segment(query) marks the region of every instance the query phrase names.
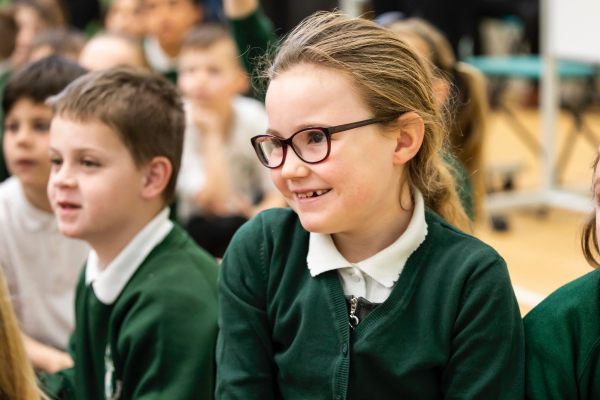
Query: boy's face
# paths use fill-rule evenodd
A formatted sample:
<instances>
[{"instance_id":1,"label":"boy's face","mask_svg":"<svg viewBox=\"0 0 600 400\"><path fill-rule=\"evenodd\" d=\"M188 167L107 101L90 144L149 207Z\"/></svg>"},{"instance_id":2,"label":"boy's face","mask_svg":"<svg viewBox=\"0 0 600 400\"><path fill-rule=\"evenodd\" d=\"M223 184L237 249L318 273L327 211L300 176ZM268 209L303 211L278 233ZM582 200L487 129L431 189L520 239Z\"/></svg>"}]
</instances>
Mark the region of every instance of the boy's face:
<instances>
[{"instance_id":1,"label":"boy's face","mask_svg":"<svg viewBox=\"0 0 600 400\"><path fill-rule=\"evenodd\" d=\"M28 58L31 45L36 34L47 27L36 10L32 7L24 5L19 5L15 11L15 20L18 27L18 31L16 39L16 46L12 56L12 61L14 65L20 65L26 62Z\"/></svg>"},{"instance_id":2,"label":"boy's face","mask_svg":"<svg viewBox=\"0 0 600 400\"><path fill-rule=\"evenodd\" d=\"M201 9L191 0L144 0L144 11L146 27L146 31L149 35L157 37L161 45L168 46L179 45L183 39L188 30L196 24L201 18Z\"/></svg>"},{"instance_id":3,"label":"boy's face","mask_svg":"<svg viewBox=\"0 0 600 400\"><path fill-rule=\"evenodd\" d=\"M180 56L178 83L179 88L186 97L203 107L220 108L230 103L233 97L247 90L247 79L236 58L237 54L234 43L229 40L223 40L205 50L193 49L185 49Z\"/></svg>"},{"instance_id":4,"label":"boy's face","mask_svg":"<svg viewBox=\"0 0 600 400\"><path fill-rule=\"evenodd\" d=\"M50 166L48 154L49 130L52 114L51 107L44 104L35 102L27 98L17 100L7 114L4 123L5 131L3 139L4 154L7 166L10 172L20 180L24 186L29 186L42 191L47 185L50 170Z\"/></svg>"},{"instance_id":5,"label":"boy's face","mask_svg":"<svg viewBox=\"0 0 600 400\"><path fill-rule=\"evenodd\" d=\"M57 217L59 229L63 235L88 241L105 239L113 237L124 231L132 219L132 213L142 202L141 192L144 182L144 170L136 166L130 152L117 135L110 127L96 120L81 122L57 115L52 121L50 131L50 157L52 166L48 188L48 198Z\"/></svg>"},{"instance_id":6,"label":"boy's face","mask_svg":"<svg viewBox=\"0 0 600 400\"><path fill-rule=\"evenodd\" d=\"M115 0L110 4L105 21L105 27L108 32L123 33L129 34L134 37L138 37L142 36L144 32L142 8L142 0Z\"/></svg>"}]
</instances>

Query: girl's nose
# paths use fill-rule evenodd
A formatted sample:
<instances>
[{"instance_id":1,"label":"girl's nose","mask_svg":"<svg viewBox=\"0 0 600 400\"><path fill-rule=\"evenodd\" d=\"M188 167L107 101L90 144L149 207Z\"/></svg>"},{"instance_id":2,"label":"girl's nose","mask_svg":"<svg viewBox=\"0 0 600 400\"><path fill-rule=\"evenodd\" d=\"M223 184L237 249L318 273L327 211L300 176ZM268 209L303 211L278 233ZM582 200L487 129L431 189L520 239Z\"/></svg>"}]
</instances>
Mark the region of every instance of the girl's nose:
<instances>
[{"instance_id":1,"label":"girl's nose","mask_svg":"<svg viewBox=\"0 0 600 400\"><path fill-rule=\"evenodd\" d=\"M310 169L309 165L302 161L296 154L291 147L288 147L286 156L285 161L282 167L281 174L284 179L294 179L306 177L310 174Z\"/></svg>"}]
</instances>

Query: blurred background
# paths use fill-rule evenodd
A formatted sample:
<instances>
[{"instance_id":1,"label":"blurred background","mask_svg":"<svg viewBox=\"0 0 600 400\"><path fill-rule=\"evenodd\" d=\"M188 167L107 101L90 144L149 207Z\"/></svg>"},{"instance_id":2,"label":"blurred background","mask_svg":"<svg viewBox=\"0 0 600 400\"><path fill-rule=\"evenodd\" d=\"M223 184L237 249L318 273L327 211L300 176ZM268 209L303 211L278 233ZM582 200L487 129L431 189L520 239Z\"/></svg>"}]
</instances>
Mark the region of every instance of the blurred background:
<instances>
[{"instance_id":1,"label":"blurred background","mask_svg":"<svg viewBox=\"0 0 600 400\"><path fill-rule=\"evenodd\" d=\"M312 12L338 8L351 15L371 19L393 30L420 50L436 69L443 103L449 105L453 135L451 142L473 186L472 209L474 234L492 246L506 259L523 315L554 290L591 270L580 251L580 230L593 208L591 185L592 175L591 165L597 155L600 136L600 27L600 3L595 0L308 0L299 1L261 0L259 9L256 1L211 0L0 0L0 88L15 68L54 53L76 60L91 71L123 63L155 69L176 82L179 69L177 56L186 32L194 26L209 21L230 25L243 58L253 51L242 45L255 43L257 31L239 22L246 21L259 10L272 35L281 37ZM248 91L247 96L262 97L259 91ZM252 63L245 59L244 64L252 74Z\"/></svg>"}]
</instances>

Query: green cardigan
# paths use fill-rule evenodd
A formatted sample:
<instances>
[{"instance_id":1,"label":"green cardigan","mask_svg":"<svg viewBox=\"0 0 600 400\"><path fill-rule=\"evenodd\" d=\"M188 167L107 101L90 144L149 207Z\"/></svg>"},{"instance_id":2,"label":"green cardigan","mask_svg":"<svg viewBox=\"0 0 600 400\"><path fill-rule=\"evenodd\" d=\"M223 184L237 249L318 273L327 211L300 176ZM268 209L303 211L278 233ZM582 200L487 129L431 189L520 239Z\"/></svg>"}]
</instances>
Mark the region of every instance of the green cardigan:
<instances>
[{"instance_id":1,"label":"green cardigan","mask_svg":"<svg viewBox=\"0 0 600 400\"><path fill-rule=\"evenodd\" d=\"M221 311L220 332L217 347L217 399L271 400L340 399L414 400L449 399L489 400L496 399L516 400L524 398L524 344L522 320L504 260L490 247L453 227L429 209L426 214L428 233L425 241L408 260L389 298L365 318L354 331L350 330L343 290L336 270L312 277L307 266L309 233L303 229L296 214L291 209L273 209L260 214L241 228L234 237L224 258L219 277L219 298Z\"/></svg>"},{"instance_id":2,"label":"green cardigan","mask_svg":"<svg viewBox=\"0 0 600 400\"><path fill-rule=\"evenodd\" d=\"M555 291L524 318L524 325L526 337L526 398L534 400L571 400L585 400L600 399L600 270L595 270Z\"/></svg>"},{"instance_id":3,"label":"green cardigan","mask_svg":"<svg viewBox=\"0 0 600 400\"><path fill-rule=\"evenodd\" d=\"M61 399L98 400L102 399L117 400L212 399L215 379L214 355L217 333L217 279L218 267L213 259L196 245L183 229L176 225L163 241L151 251L112 306L103 304L95 295L92 286L85 285L85 268L76 291L76 327L68 348L76 366L53 375L41 376L41 383L51 395Z\"/></svg>"}]
</instances>

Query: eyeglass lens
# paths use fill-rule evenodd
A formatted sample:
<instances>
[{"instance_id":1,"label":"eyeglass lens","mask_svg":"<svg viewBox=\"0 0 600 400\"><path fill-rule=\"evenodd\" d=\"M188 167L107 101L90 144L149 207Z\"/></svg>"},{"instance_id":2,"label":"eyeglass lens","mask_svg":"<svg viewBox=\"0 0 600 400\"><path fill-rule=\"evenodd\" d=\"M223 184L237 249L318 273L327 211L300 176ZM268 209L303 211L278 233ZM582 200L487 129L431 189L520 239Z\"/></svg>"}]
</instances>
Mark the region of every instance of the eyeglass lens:
<instances>
[{"instance_id":1,"label":"eyeglass lens","mask_svg":"<svg viewBox=\"0 0 600 400\"><path fill-rule=\"evenodd\" d=\"M295 134L292 139L292 147L296 154L305 162L314 163L322 161L327 157L328 151L328 141L325 132L318 130L306 130ZM264 165L271 167L276 167L282 164L284 155L282 143L279 139L271 137L261 137L255 142L259 149L259 157Z\"/></svg>"}]
</instances>

